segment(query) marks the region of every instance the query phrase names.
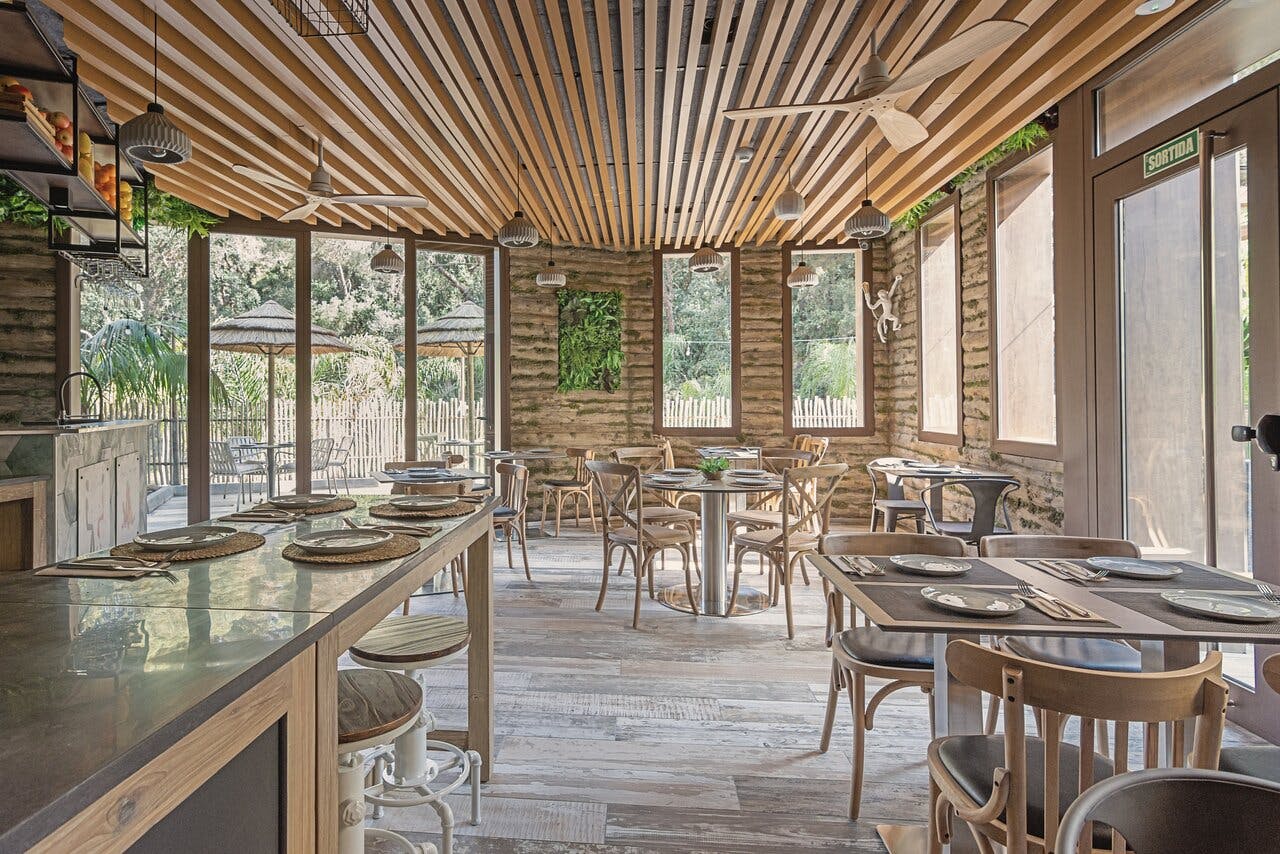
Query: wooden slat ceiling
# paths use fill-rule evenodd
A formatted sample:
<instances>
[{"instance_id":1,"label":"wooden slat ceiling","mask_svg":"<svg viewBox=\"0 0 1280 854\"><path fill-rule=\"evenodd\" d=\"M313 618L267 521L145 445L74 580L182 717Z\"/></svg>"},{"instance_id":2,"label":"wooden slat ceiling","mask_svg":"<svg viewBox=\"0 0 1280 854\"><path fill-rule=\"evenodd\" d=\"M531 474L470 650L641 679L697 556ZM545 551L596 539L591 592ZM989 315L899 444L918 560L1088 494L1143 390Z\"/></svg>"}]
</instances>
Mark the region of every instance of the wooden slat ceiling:
<instances>
[{"instance_id":1,"label":"wooden slat ceiling","mask_svg":"<svg viewBox=\"0 0 1280 854\"><path fill-rule=\"evenodd\" d=\"M523 207L545 237L554 223L560 242L611 248L686 247L705 239L737 245L791 240L844 241L842 224L862 198L864 149L870 150L871 194L891 216L903 211L1168 21L1168 15L1136 17L1133 0L685 0L681 2L542 0L371 0L368 36L301 39L266 0L44 0L64 18L64 40L80 57L82 78L108 98L110 116L120 122L144 109L150 97L152 5L159 4L162 104L195 142L192 162L155 169L161 187L222 214L275 218L300 200L232 173L231 163L249 163L306 185L317 133L326 139L326 160L338 192L416 192L430 200L429 208L392 211L393 223L420 232L490 237L515 207L516 156L525 159ZM874 27L892 74L969 25L989 17L1019 19L1031 27L1019 40L936 81L906 106L932 133L926 142L904 153L889 149L871 119L834 112L735 122L721 114L729 106L840 98L852 89ZM809 202L803 227L774 219L771 205L786 185L788 170ZM317 221L380 228L382 210L323 206ZM732 153L744 144L756 150L754 160L739 164Z\"/></svg>"}]
</instances>

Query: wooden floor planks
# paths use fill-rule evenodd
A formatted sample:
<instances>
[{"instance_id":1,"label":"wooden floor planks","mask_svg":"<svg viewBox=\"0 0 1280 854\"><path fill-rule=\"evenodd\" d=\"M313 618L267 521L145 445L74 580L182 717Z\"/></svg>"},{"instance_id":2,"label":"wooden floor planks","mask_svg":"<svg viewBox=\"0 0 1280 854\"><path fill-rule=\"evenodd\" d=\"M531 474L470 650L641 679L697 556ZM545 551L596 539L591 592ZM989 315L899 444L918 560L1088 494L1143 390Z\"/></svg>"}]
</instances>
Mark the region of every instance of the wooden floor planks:
<instances>
[{"instance_id":1,"label":"wooden floor planks","mask_svg":"<svg viewBox=\"0 0 1280 854\"><path fill-rule=\"evenodd\" d=\"M629 629L634 579L612 576L604 612L593 611L600 575L600 540L569 530L559 539L530 538L531 583L500 560L495 572L497 741L492 780L485 789L484 823L470 827L467 797L451 799L457 822L456 852L475 854L638 854L642 852L884 852L873 828L878 821L923 822L926 801L928 720L925 696L912 691L893 695L878 710L869 748L862 822L845 819L852 731L847 703L842 703L830 753L817 753L831 655L822 644L823 606L819 586L795 585L796 637L787 641L781 608L742 619L692 618L643 599L640 631ZM427 674L427 702L444 728L465 723L465 662L456 661ZM378 823L418 841L439 842L439 820L429 808L389 811ZM415 597L412 611L462 615L466 602L449 595ZM657 576L659 586L683 582L676 560ZM760 584L749 567L743 582Z\"/></svg>"}]
</instances>

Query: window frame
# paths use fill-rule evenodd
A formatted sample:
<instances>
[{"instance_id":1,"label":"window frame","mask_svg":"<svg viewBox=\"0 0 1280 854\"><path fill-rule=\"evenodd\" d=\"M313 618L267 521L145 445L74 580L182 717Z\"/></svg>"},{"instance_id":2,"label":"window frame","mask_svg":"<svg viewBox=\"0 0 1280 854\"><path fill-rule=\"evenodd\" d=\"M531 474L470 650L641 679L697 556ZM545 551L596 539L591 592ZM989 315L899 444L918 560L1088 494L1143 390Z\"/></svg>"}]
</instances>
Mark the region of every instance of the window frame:
<instances>
[{"instance_id":1,"label":"window frame","mask_svg":"<svg viewBox=\"0 0 1280 854\"><path fill-rule=\"evenodd\" d=\"M1059 370L1056 345L1057 333L1057 291L1056 268L1051 264L1050 268L1054 275L1055 312L1054 317L1054 398L1055 402L1054 441L1050 443L1006 439L1000 438L999 415L999 359L997 343L997 291L998 285L997 244L997 181L1032 157L1047 152L1050 160L1051 180L1055 177L1054 138L1053 134L1032 149L1007 158L988 172L986 184L987 199L988 315L988 345L991 394L990 399L992 431L991 436L991 449L1000 453L1046 460L1060 461L1062 457L1061 421L1058 409Z\"/></svg>"},{"instance_id":2,"label":"window frame","mask_svg":"<svg viewBox=\"0 0 1280 854\"><path fill-rule=\"evenodd\" d=\"M740 253L738 247L718 247L717 251L727 255L730 268L730 294L731 336L730 365L731 372L730 425L722 428L682 427L670 427L663 424L664 381L663 376L663 261L668 256L689 256L696 247L681 249L665 247L652 252L653 274L652 300L653 314L653 383L652 390L653 412L653 431L656 435L677 436L736 437L741 431L741 342Z\"/></svg>"},{"instance_id":3,"label":"window frame","mask_svg":"<svg viewBox=\"0 0 1280 854\"><path fill-rule=\"evenodd\" d=\"M782 294L783 403L783 435L790 436L804 434L828 437L863 437L875 435L876 431L874 412L874 380L871 313L860 302L857 356L859 363L859 391L863 425L855 427L829 428L798 427L793 424L793 381L794 359L792 335L792 290L785 282L792 269L793 254L805 252L858 252L858 271L864 281L869 281L874 249L861 250L850 244L787 243L783 245L780 278ZM855 288L860 288L860 283L855 283Z\"/></svg>"},{"instance_id":4,"label":"window frame","mask_svg":"<svg viewBox=\"0 0 1280 854\"><path fill-rule=\"evenodd\" d=\"M962 447L964 432L963 341L962 262L962 232L960 218L960 193L956 190L935 203L916 229L915 241L916 255L917 432L918 441ZM956 396L956 433L943 433L924 429L923 312L923 280L922 271L924 234L926 225L949 210L952 214L955 235L954 268L954 299L956 315L955 346Z\"/></svg>"}]
</instances>

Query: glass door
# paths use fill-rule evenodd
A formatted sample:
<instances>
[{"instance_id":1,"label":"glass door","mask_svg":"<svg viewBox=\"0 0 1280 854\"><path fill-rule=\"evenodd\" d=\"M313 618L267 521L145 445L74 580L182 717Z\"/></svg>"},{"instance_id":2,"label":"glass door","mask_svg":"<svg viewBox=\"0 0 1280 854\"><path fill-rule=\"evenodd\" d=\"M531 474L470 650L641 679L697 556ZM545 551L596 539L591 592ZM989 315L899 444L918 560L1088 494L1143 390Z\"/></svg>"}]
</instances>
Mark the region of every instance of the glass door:
<instances>
[{"instance_id":1,"label":"glass door","mask_svg":"<svg viewBox=\"0 0 1280 854\"><path fill-rule=\"evenodd\" d=\"M1280 477L1257 447L1232 441L1232 426L1252 424L1264 413L1280 411L1280 301L1278 251L1277 112L1274 92L1223 115L1196 130L1197 153L1177 166L1152 171L1165 162L1140 156L1100 176L1095 183L1097 291L1099 461L1099 528L1103 533L1130 538L1151 556L1198 561L1280 583L1280 537L1272 525L1253 523L1271 518L1280 504ZM1258 666L1271 649L1223 645L1225 671L1233 683L1234 715L1252 729L1280 738L1280 702L1261 685Z\"/></svg>"}]
</instances>

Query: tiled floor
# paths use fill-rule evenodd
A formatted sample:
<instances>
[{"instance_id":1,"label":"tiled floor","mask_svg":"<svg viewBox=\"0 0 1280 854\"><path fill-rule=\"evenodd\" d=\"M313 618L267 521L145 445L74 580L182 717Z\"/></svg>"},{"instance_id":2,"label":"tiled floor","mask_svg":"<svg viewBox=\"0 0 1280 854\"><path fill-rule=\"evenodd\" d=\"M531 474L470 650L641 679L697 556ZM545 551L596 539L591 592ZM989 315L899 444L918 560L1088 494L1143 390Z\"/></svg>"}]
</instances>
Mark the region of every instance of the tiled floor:
<instances>
[{"instance_id":1,"label":"tiled floor","mask_svg":"<svg viewBox=\"0 0 1280 854\"><path fill-rule=\"evenodd\" d=\"M862 821L845 818L851 734L847 704L842 707L831 752L817 752L830 658L822 642L822 604L819 585L796 590L797 637L788 642L781 610L734 619L693 618L644 599L640 631L629 628L634 580L613 576L604 611L592 610L600 580L599 539L568 529L563 539L530 538L533 583L505 566L505 549L498 549L496 577L497 748L480 827L469 826L466 796L456 798L457 852L679 852L884 851L873 829L877 822L923 821L927 774L924 759L929 727L924 697L915 691L895 694L879 709L871 734ZM461 662L428 673L428 702L444 726L460 726L465 718L465 671ZM439 819L427 808L391 811L378 823L419 840L438 842ZM448 594L414 599L414 611L462 614L466 605ZM659 584L682 582L678 560L658 575Z\"/></svg>"}]
</instances>

